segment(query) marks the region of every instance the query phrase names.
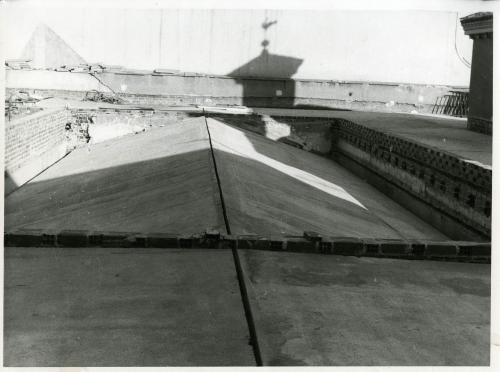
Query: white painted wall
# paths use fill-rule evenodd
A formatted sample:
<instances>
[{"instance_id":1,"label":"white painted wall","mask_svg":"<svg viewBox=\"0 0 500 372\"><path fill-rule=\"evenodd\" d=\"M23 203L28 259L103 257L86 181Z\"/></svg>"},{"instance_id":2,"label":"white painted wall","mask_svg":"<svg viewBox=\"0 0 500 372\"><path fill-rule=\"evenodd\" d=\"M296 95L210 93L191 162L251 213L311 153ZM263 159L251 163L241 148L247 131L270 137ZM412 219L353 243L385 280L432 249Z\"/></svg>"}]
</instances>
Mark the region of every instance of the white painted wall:
<instances>
[{"instance_id":1,"label":"white painted wall","mask_svg":"<svg viewBox=\"0 0 500 372\"><path fill-rule=\"evenodd\" d=\"M125 9L79 9L59 10L38 8L34 10L12 8L4 19L7 32L5 51L6 58L18 58L38 23L44 22L57 33L78 53L87 61L122 65L133 68L152 69L160 67L214 74L227 74L260 54L262 40L266 37L270 41L269 53L304 59L295 77L319 79L372 81L456 85L468 86L470 70L459 59L455 50L455 39L460 54L470 62L472 43L464 34L459 22L456 33L457 14L452 12L412 11L357 11L253 10ZM279 21L265 33L261 25L266 18Z\"/></svg>"}]
</instances>

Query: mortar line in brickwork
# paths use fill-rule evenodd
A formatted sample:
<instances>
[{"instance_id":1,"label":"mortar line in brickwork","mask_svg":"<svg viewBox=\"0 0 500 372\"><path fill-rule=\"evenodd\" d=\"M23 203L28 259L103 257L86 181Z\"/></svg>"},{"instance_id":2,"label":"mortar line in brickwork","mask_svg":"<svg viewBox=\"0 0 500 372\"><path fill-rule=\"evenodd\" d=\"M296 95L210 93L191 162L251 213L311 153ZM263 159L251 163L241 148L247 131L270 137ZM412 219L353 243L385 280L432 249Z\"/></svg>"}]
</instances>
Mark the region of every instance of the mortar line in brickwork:
<instances>
[{"instance_id":1,"label":"mortar line in brickwork","mask_svg":"<svg viewBox=\"0 0 500 372\"><path fill-rule=\"evenodd\" d=\"M237 248L233 246L232 253L234 262L241 296L248 328L250 336L250 343L251 343L255 360L257 366L263 366L262 358L257 335L255 323L252 311L244 276ZM205 116L205 111L203 108L203 116L205 123L209 141L211 154L221 202L221 206L225 224L226 233L231 236L231 231L227 214L224 197L219 175L210 132L206 115Z\"/></svg>"}]
</instances>

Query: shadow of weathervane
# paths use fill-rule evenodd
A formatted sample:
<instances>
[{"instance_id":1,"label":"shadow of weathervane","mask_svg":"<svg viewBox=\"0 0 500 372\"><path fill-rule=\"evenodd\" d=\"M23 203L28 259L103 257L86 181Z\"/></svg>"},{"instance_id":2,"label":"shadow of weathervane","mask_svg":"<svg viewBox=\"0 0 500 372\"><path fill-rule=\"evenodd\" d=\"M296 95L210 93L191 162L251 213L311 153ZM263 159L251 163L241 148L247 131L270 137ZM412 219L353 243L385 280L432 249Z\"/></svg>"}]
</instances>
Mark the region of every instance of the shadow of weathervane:
<instances>
[{"instance_id":1,"label":"shadow of weathervane","mask_svg":"<svg viewBox=\"0 0 500 372\"><path fill-rule=\"evenodd\" d=\"M265 21L262 23L262 27L266 32L268 28L273 25L277 23L277 20L271 21L269 22L266 17Z\"/></svg>"},{"instance_id":2,"label":"shadow of weathervane","mask_svg":"<svg viewBox=\"0 0 500 372\"><path fill-rule=\"evenodd\" d=\"M263 22L261 26L264 30L264 39L261 44L265 51L269 43L270 43L266 36L267 30L268 28L277 23L277 20L271 21L269 22L266 17L265 21Z\"/></svg>"},{"instance_id":3,"label":"shadow of weathervane","mask_svg":"<svg viewBox=\"0 0 500 372\"><path fill-rule=\"evenodd\" d=\"M277 20L269 21L267 17L261 25L264 32L264 37L261 43L262 49L261 54L227 74L229 76L234 78L237 83L242 85L242 100L241 104L248 107L293 107L295 95L295 81L290 78L298 71L298 69L304 60L293 57L273 54L268 51L270 42L267 38L267 30L272 26L278 24Z\"/></svg>"}]
</instances>

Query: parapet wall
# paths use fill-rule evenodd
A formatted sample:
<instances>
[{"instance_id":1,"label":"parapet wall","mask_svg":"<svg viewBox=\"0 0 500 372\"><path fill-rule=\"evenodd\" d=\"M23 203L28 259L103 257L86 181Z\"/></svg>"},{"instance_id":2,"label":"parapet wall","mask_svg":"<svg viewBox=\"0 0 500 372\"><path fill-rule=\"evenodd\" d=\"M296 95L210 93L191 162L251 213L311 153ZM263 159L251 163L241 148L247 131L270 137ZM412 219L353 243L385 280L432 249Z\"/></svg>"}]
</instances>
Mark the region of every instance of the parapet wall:
<instances>
[{"instance_id":1,"label":"parapet wall","mask_svg":"<svg viewBox=\"0 0 500 372\"><path fill-rule=\"evenodd\" d=\"M413 142L367 128L344 119L335 119L334 130L334 143L332 147L336 160L391 195L395 200L404 205L410 210L454 239L479 239L489 238L491 234L491 196L492 174L491 169L480 166L439 150L428 148ZM437 215L433 210L440 211Z\"/></svg>"},{"instance_id":2,"label":"parapet wall","mask_svg":"<svg viewBox=\"0 0 500 372\"><path fill-rule=\"evenodd\" d=\"M85 92L90 90L109 91L109 89L102 85L98 80L88 73L74 72L61 72L46 70L17 70L7 69L5 72L5 84L6 88L20 89L27 88L37 90L70 91Z\"/></svg>"},{"instance_id":3,"label":"parapet wall","mask_svg":"<svg viewBox=\"0 0 500 372\"><path fill-rule=\"evenodd\" d=\"M8 194L28 181L42 171L64 156L68 152L66 137L65 125L72 120L70 111L65 109L52 109L41 111L31 115L5 122L5 193Z\"/></svg>"},{"instance_id":4,"label":"parapet wall","mask_svg":"<svg viewBox=\"0 0 500 372\"><path fill-rule=\"evenodd\" d=\"M6 70L7 93L11 90L24 89L46 97L51 96L72 99L82 99L86 91L95 90L106 92L113 91L128 103L142 105L241 105L255 107L294 107L335 108L390 112L413 112L430 113L439 98L448 93L452 86L394 83L270 78L246 78L205 75L162 75L151 73L138 74L105 72L92 75L80 72L62 72L38 70Z\"/></svg>"},{"instance_id":5,"label":"parapet wall","mask_svg":"<svg viewBox=\"0 0 500 372\"><path fill-rule=\"evenodd\" d=\"M315 106L329 108L333 107L376 111L431 112L438 98L448 93L451 87L413 84L396 84L390 83L295 79L263 78L245 78L220 76L141 75L109 73L98 74L100 80L130 103L147 104L209 104L240 105L258 107L276 107Z\"/></svg>"}]
</instances>

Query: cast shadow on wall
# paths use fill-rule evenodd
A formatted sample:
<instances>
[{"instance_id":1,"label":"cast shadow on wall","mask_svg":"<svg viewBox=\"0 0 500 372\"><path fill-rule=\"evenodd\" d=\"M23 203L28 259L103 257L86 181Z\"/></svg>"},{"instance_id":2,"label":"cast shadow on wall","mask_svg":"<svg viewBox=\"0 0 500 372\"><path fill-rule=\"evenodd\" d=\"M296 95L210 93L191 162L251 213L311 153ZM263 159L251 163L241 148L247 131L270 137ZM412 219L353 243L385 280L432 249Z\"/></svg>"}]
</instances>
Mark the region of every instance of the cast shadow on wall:
<instances>
[{"instance_id":1,"label":"cast shadow on wall","mask_svg":"<svg viewBox=\"0 0 500 372\"><path fill-rule=\"evenodd\" d=\"M310 104L308 99L297 97L297 82L293 77L303 63L305 59L295 57L270 53L268 49L270 43L265 37L261 44L262 50L260 54L227 74L227 76L232 77L236 83L242 86L240 105L252 108L272 108L314 110L345 110L326 105ZM326 133L325 138L329 139L329 131L323 131L324 127L330 125L332 119L324 118L295 118L282 113L271 114L263 116L258 114L241 116L218 114L208 114L231 126L260 134L278 141L287 143L300 148L307 148L307 138L317 134L305 134L305 131L320 131ZM262 25L265 31L272 25L277 24L278 21L267 22L267 18ZM275 133L277 128L287 133ZM299 115L306 116L305 112Z\"/></svg>"},{"instance_id":2,"label":"cast shadow on wall","mask_svg":"<svg viewBox=\"0 0 500 372\"><path fill-rule=\"evenodd\" d=\"M269 21L266 17L261 26L264 30L264 40L261 42L262 50L260 54L246 63L240 66L227 74L227 76L232 77L238 84L242 86L242 94L241 105L249 107L269 107L315 109L332 109L331 107L318 105L311 105L307 103L297 103L296 90L296 82L292 77L296 74L303 63L304 59L295 57L270 53L268 47L270 43L266 37L268 28L277 24L278 20Z\"/></svg>"},{"instance_id":3,"label":"cast shadow on wall","mask_svg":"<svg viewBox=\"0 0 500 372\"><path fill-rule=\"evenodd\" d=\"M229 73L228 76L233 77L237 83L242 86L242 105L249 107L293 107L295 98L295 82L291 77L295 75L304 60L289 56L285 56L269 53L265 47L261 54Z\"/></svg>"}]
</instances>

